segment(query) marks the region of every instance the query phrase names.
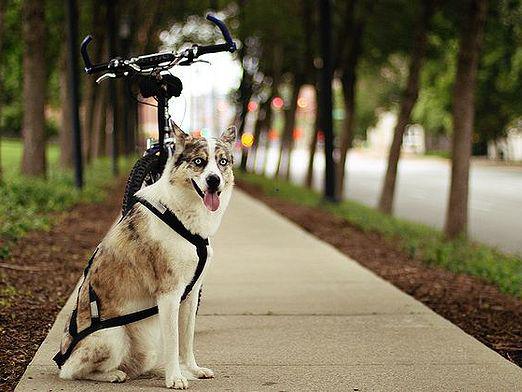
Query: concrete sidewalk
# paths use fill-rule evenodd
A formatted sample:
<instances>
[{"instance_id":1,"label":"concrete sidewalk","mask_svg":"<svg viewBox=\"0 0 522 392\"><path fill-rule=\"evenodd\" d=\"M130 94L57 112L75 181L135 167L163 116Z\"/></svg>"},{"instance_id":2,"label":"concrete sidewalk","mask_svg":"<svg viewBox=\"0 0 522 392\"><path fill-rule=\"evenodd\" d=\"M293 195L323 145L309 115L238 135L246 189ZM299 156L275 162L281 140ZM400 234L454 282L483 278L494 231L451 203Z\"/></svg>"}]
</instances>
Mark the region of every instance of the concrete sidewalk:
<instances>
[{"instance_id":1,"label":"concrete sidewalk","mask_svg":"<svg viewBox=\"0 0 522 392\"><path fill-rule=\"evenodd\" d=\"M506 360L418 302L343 255L330 246L311 236L270 209L240 192L236 192L220 232L214 240L215 260L204 286L204 297L197 324L196 349L199 365L214 368L216 379L191 381L189 389L197 391L483 391L522 391L522 370ZM102 384L91 382L65 382L58 379L57 370L50 359L58 347L65 316L63 311L18 385L16 391L138 391L163 390L163 379L130 380L123 384Z\"/></svg>"}]
</instances>

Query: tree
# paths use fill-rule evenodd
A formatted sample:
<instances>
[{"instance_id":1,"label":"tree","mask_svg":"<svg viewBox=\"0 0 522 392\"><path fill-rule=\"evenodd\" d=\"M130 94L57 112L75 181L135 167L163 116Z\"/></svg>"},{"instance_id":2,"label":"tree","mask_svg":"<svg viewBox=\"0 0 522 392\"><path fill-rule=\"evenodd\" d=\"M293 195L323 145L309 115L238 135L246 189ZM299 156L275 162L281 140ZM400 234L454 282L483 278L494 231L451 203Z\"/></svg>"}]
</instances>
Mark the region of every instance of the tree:
<instances>
[{"instance_id":1,"label":"tree","mask_svg":"<svg viewBox=\"0 0 522 392\"><path fill-rule=\"evenodd\" d=\"M44 2L37 0L24 0L23 5L23 36L24 46L23 67L24 71L23 90L23 98L24 111L22 132L24 143L21 172L27 175L45 176L46 165L45 148L45 121L44 108L46 92L45 45L45 25Z\"/></svg>"},{"instance_id":2,"label":"tree","mask_svg":"<svg viewBox=\"0 0 522 392\"><path fill-rule=\"evenodd\" d=\"M522 70L520 66L522 39L522 1L501 1L491 3L488 8L487 24L485 28L483 47L480 51L484 53L481 59L477 75L477 87L475 91L475 108L474 147L471 153L484 153L488 143L506 135L506 131L511 127L516 124L522 113L522 101L519 96L522 89Z\"/></svg>"},{"instance_id":3,"label":"tree","mask_svg":"<svg viewBox=\"0 0 522 392\"><path fill-rule=\"evenodd\" d=\"M311 137L309 143L309 156L308 160L307 171L305 181L305 186L310 189L312 188L313 182L314 164L317 147L317 143L319 131L319 126L318 119L320 118L319 109L319 105L317 105L317 90L316 88L315 101L316 105L315 119L314 123Z\"/></svg>"},{"instance_id":4,"label":"tree","mask_svg":"<svg viewBox=\"0 0 522 392\"><path fill-rule=\"evenodd\" d=\"M279 155L276 170L276 176L278 177L283 176L284 179L288 180L289 178L291 162L291 156L293 136L293 131L295 127L297 107L297 103L300 90L303 84L304 76L300 73L296 73L293 80L291 89L292 89L288 107L285 111L285 119L281 141Z\"/></svg>"},{"instance_id":5,"label":"tree","mask_svg":"<svg viewBox=\"0 0 522 392\"><path fill-rule=\"evenodd\" d=\"M94 78L88 77L83 77L84 89L82 106L84 123L82 127L84 131L83 144L84 151L82 152L87 163L93 158L98 158L94 153L99 151L98 147L93 145L98 142L100 129L95 127L100 125L94 121L99 117L99 113L96 113L97 104L103 97L101 86L96 85ZM105 8L103 5L103 0L93 0L89 8L84 11L90 17L89 24L90 25L89 32L93 37L93 41L97 43L95 47L93 58L100 61L106 57L104 50L106 50L105 39L105 31L103 22L105 19ZM104 110L105 106L98 109L99 110Z\"/></svg>"},{"instance_id":6,"label":"tree","mask_svg":"<svg viewBox=\"0 0 522 392\"><path fill-rule=\"evenodd\" d=\"M319 5L320 22L319 25L320 41L322 60L322 67L319 86L320 84L318 104L321 106L320 115L320 128L324 135L325 172L324 195L325 200L335 201L335 164L333 158L333 140L332 101L332 79L333 69L331 39L331 5L330 0L320 0Z\"/></svg>"},{"instance_id":7,"label":"tree","mask_svg":"<svg viewBox=\"0 0 522 392\"><path fill-rule=\"evenodd\" d=\"M72 121L71 110L72 98L70 95L70 84L71 82L67 70L67 53L65 47L64 50L60 57L60 90L61 112L61 122L59 132L60 160L62 167L71 168L73 163L73 157L72 153L73 149L72 140Z\"/></svg>"},{"instance_id":8,"label":"tree","mask_svg":"<svg viewBox=\"0 0 522 392\"><path fill-rule=\"evenodd\" d=\"M347 2L346 19L346 33L347 37L342 52L345 54L338 59L339 64L338 67L341 74L341 80L343 91L345 110L345 118L343 130L340 136L340 155L336 175L336 196L339 200L343 197L345 177L345 172L347 153L353 142L355 119L355 103L357 72L357 67L360 55L362 51L362 37L365 25L364 16L356 15L357 0L351 0Z\"/></svg>"},{"instance_id":9,"label":"tree","mask_svg":"<svg viewBox=\"0 0 522 392\"><path fill-rule=\"evenodd\" d=\"M3 68L0 62L0 183L1 185L3 176L2 169L2 156L1 151L2 145L2 141L1 114L3 102ZM0 1L0 53L3 53L3 44L4 22L4 18L6 5L6 1Z\"/></svg>"},{"instance_id":10,"label":"tree","mask_svg":"<svg viewBox=\"0 0 522 392\"><path fill-rule=\"evenodd\" d=\"M253 155L251 168L252 166L254 173L256 170L258 161L260 141L261 135L267 137L268 129L270 128L271 118L271 102L273 97L271 91L266 91L266 95L259 104L258 114L254 130L254 139L250 154L251 153Z\"/></svg>"},{"instance_id":11,"label":"tree","mask_svg":"<svg viewBox=\"0 0 522 392\"><path fill-rule=\"evenodd\" d=\"M487 0L471 0L467 3L469 8L463 23L460 38L456 79L453 94L453 123L454 129L452 143L452 162L451 181L445 229L445 233L450 240L466 233L468 217L469 174L473 128L474 124L474 97L480 49L482 41L487 12Z\"/></svg>"},{"instance_id":12,"label":"tree","mask_svg":"<svg viewBox=\"0 0 522 392\"><path fill-rule=\"evenodd\" d=\"M419 81L420 77L420 73L426 51L428 25L433 13L433 0L427 0L422 2L420 7L414 34L414 42L411 51L407 85L400 106L400 111L394 131L393 139L390 148L388 159L388 164L379 203L379 210L385 213L391 213L393 204L397 174L397 168L404 134L407 126L410 122L410 117L414 106L418 97L420 85Z\"/></svg>"}]
</instances>

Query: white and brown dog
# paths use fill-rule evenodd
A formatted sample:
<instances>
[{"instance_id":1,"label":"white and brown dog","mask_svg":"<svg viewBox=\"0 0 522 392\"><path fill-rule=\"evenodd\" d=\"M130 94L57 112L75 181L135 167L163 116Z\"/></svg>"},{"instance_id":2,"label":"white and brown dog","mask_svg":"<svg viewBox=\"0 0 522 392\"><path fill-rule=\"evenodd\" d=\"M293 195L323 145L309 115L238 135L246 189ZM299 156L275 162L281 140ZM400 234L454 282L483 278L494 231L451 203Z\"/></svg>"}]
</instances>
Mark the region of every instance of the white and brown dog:
<instances>
[{"instance_id":1,"label":"white and brown dog","mask_svg":"<svg viewBox=\"0 0 522 392\"><path fill-rule=\"evenodd\" d=\"M62 379L84 379L111 382L118 382L150 372L165 371L166 387L178 389L188 389L187 378L213 378L214 371L198 366L193 351L194 330L199 291L204 274L200 276L185 300L180 303L184 290L194 277L198 256L194 246L170 228L141 203L136 203L125 217L111 228L99 246L91 265L79 290L76 315L77 332L91 325L91 302L89 298L89 286L93 289L99 299L101 318L117 317L157 305L158 315L125 325L96 331L78 342L61 368L59 375ZM194 138L177 129L175 153L168 159L163 174L157 182L139 191L137 196L153 204L160 204L169 209L190 232L205 238L212 237L217 231L231 196L234 180L232 169L233 159L232 149L236 136L235 127L231 127L218 138ZM68 322L61 346L61 353L65 352L72 340ZM208 262L212 255L212 249L208 246Z\"/></svg>"}]
</instances>

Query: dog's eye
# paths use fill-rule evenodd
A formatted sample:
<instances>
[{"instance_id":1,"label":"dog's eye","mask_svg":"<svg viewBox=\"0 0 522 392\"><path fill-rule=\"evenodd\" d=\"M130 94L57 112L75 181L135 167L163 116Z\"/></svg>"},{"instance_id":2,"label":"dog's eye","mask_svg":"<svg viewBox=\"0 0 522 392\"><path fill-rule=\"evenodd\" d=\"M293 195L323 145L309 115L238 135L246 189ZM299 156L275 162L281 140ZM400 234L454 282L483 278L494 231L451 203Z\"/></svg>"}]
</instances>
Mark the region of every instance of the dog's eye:
<instances>
[{"instance_id":1,"label":"dog's eye","mask_svg":"<svg viewBox=\"0 0 522 392\"><path fill-rule=\"evenodd\" d=\"M228 160L226 158L222 158L219 160L219 164L222 166L226 166L228 164Z\"/></svg>"},{"instance_id":2,"label":"dog's eye","mask_svg":"<svg viewBox=\"0 0 522 392\"><path fill-rule=\"evenodd\" d=\"M200 167L204 165L204 160L201 158L195 158L193 161L193 162L196 166Z\"/></svg>"}]
</instances>

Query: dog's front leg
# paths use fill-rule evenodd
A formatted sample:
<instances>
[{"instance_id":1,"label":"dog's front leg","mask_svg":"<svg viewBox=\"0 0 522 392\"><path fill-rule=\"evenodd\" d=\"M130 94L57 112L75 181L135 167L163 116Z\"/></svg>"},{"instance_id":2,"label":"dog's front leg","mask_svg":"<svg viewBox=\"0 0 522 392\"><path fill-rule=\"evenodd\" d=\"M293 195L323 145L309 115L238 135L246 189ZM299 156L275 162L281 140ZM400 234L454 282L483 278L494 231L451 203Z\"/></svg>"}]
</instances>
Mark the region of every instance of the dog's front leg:
<instances>
[{"instance_id":1,"label":"dog's front leg","mask_svg":"<svg viewBox=\"0 0 522 392\"><path fill-rule=\"evenodd\" d=\"M195 323L199 294L201 284L194 286L191 292L181 304L180 309L180 333L181 361L187 366L187 370L196 378L213 378L214 374L211 369L200 367L197 364L194 353L194 339Z\"/></svg>"},{"instance_id":2,"label":"dog's front leg","mask_svg":"<svg viewBox=\"0 0 522 392\"><path fill-rule=\"evenodd\" d=\"M179 340L178 323L180 300L183 293L179 290L173 292L161 295L158 299L158 304L160 325L165 353L165 380L167 388L184 389L188 389L188 382L181 372L179 360Z\"/></svg>"}]
</instances>

